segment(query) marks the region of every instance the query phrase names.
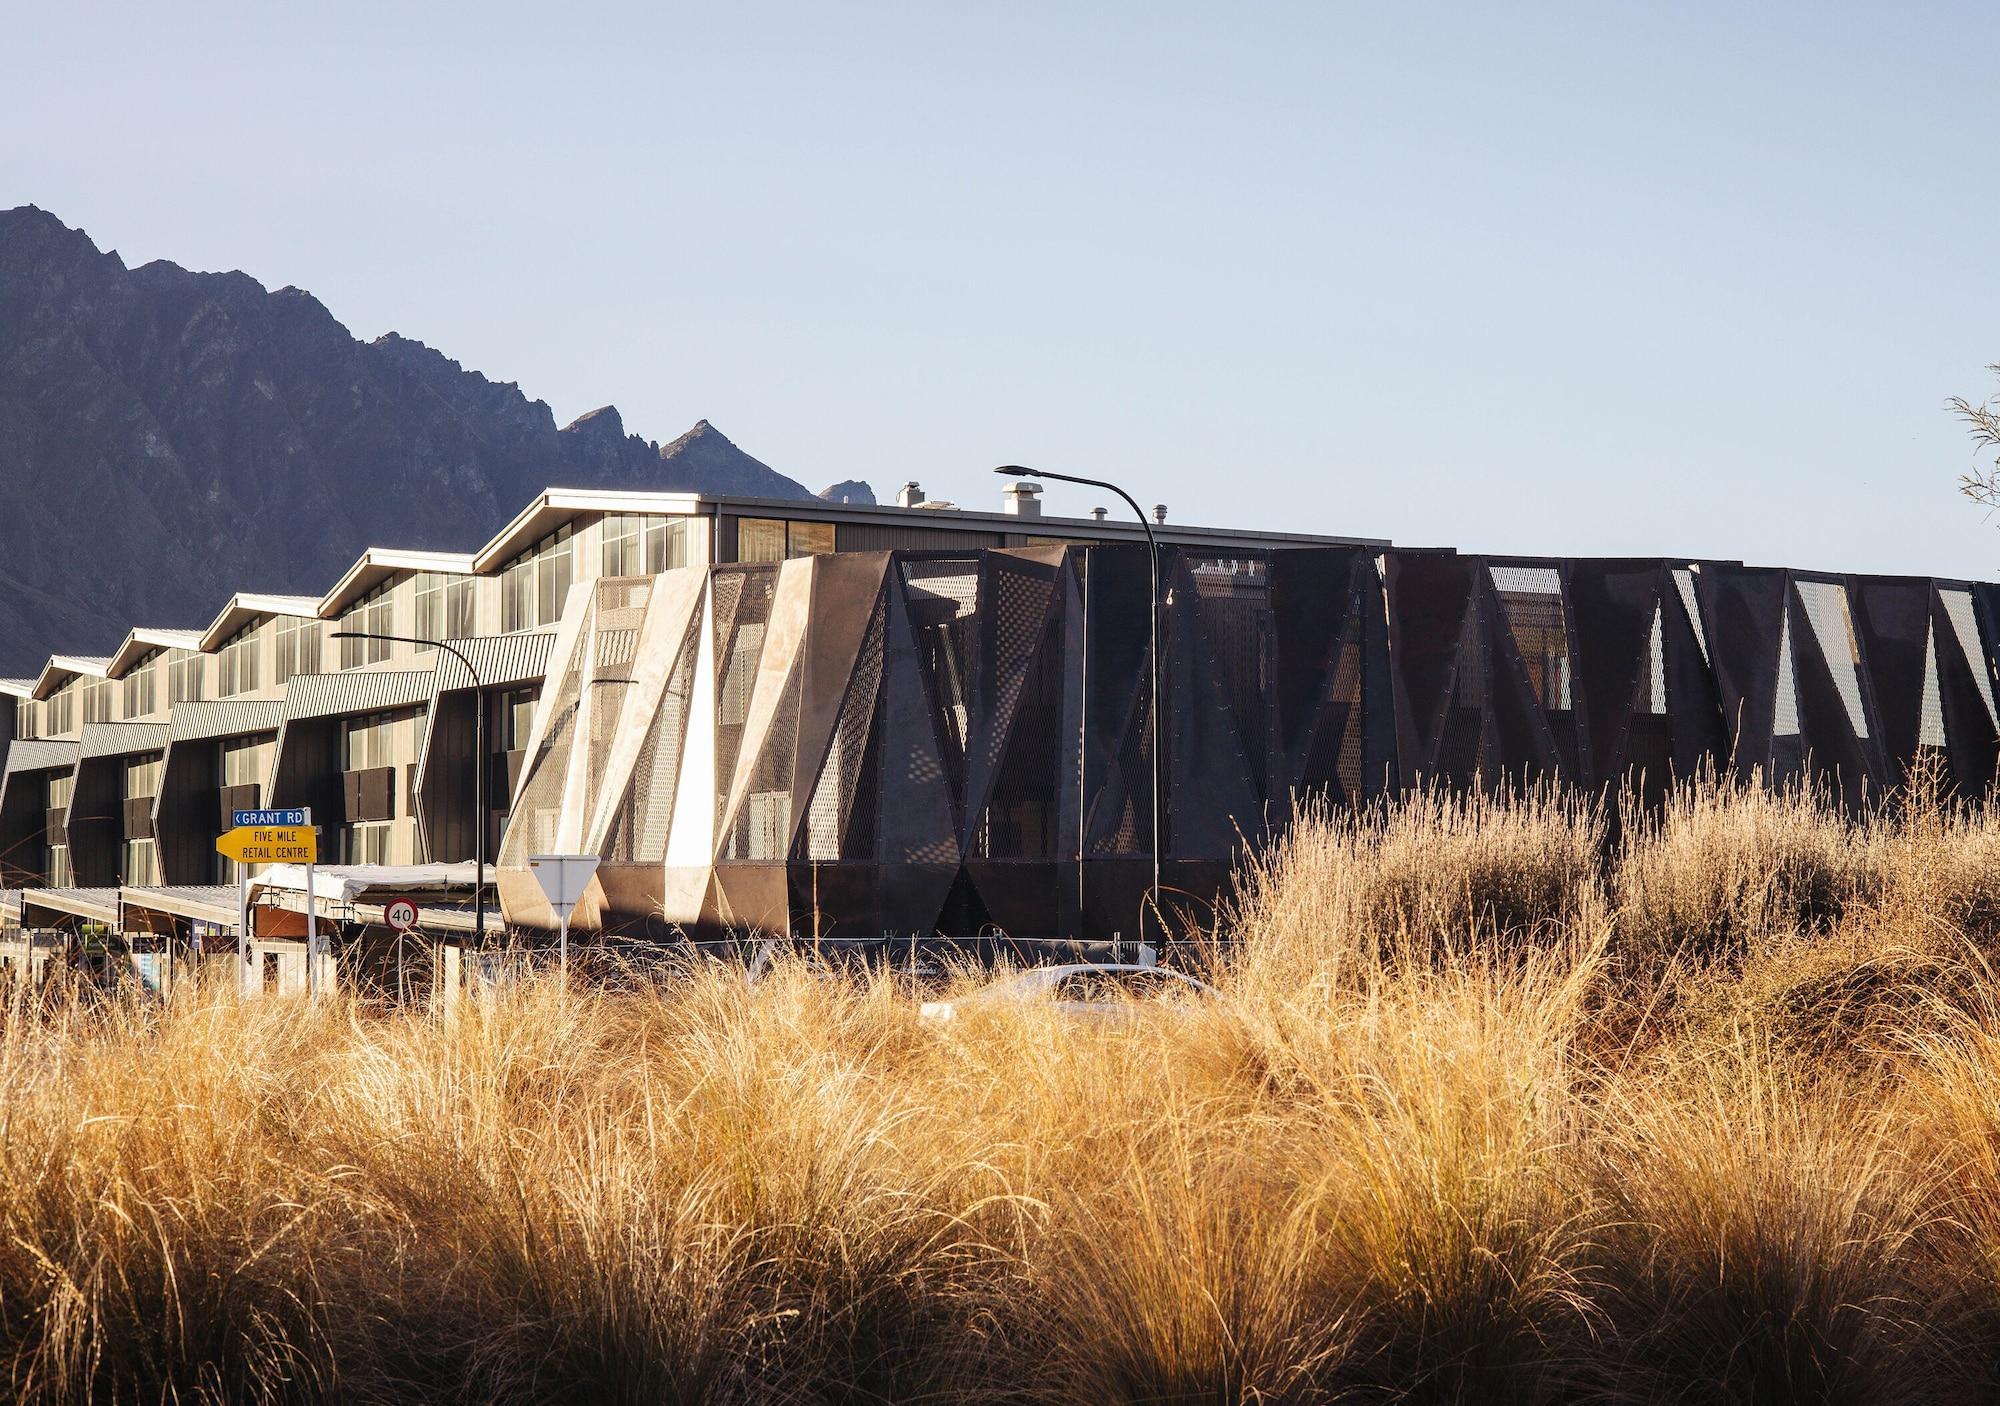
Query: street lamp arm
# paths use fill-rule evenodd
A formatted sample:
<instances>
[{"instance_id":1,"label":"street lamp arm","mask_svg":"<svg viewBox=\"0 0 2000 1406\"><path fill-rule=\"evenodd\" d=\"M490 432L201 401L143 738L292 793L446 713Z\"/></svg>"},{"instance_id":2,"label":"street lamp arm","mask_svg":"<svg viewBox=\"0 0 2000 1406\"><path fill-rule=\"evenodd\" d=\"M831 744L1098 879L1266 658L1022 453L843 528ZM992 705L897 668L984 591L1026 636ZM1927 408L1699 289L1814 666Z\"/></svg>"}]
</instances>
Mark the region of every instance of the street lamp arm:
<instances>
[{"instance_id":1,"label":"street lamp arm","mask_svg":"<svg viewBox=\"0 0 2000 1406\"><path fill-rule=\"evenodd\" d=\"M485 741L485 711L484 685L469 658L455 646L443 641L376 632L342 630L333 632L331 638L372 639L410 644L445 651L457 659L465 669L472 683L474 717L473 813L475 879L474 884L474 943L481 947L485 946L485 893L487 873L486 841L488 822L486 792L486 774L488 763Z\"/></svg>"},{"instance_id":2,"label":"street lamp arm","mask_svg":"<svg viewBox=\"0 0 2000 1406\"><path fill-rule=\"evenodd\" d=\"M1045 478L1104 489L1116 495L1130 507L1145 532L1149 544L1156 544L1151 522L1137 501L1124 489L1109 481L1051 471L1033 470L1017 465L1005 465L994 468L993 473L1016 478Z\"/></svg>"},{"instance_id":3,"label":"street lamp arm","mask_svg":"<svg viewBox=\"0 0 2000 1406\"><path fill-rule=\"evenodd\" d=\"M1163 783L1160 721L1163 707L1160 626L1161 597L1159 544L1151 523L1137 501L1124 488L1105 480L1056 472L1035 471L1019 465L996 466L993 473L1016 478L1044 478L1100 488L1116 495L1132 509L1144 532L1149 554L1150 597L1149 602L1149 712L1151 795L1151 868L1150 901L1153 914L1165 937L1165 920L1161 906L1163 849L1162 838Z\"/></svg>"},{"instance_id":4,"label":"street lamp arm","mask_svg":"<svg viewBox=\"0 0 2000 1406\"><path fill-rule=\"evenodd\" d=\"M484 687L471 662L464 653L446 641L432 640L386 633L345 630L331 632L330 638L337 639L349 638L378 640L411 644L424 648L443 650L451 654L465 667L475 690Z\"/></svg>"}]
</instances>

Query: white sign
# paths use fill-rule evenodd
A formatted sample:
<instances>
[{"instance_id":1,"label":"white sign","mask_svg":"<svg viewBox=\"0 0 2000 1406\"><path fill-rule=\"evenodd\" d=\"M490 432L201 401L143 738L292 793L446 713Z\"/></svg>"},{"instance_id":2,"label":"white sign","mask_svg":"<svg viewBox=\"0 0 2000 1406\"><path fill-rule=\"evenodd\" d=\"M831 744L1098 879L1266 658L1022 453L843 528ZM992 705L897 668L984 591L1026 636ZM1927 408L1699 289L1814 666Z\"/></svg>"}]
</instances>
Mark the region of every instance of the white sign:
<instances>
[{"instance_id":1,"label":"white sign","mask_svg":"<svg viewBox=\"0 0 2000 1406\"><path fill-rule=\"evenodd\" d=\"M414 901L406 897L393 899L384 909L384 920L391 929L398 932L406 932L417 926L420 911Z\"/></svg>"},{"instance_id":2,"label":"white sign","mask_svg":"<svg viewBox=\"0 0 2000 1406\"><path fill-rule=\"evenodd\" d=\"M560 965L566 983L568 928L571 913L586 891L599 864L598 855L542 855L528 857L528 865L558 916L560 931Z\"/></svg>"},{"instance_id":3,"label":"white sign","mask_svg":"<svg viewBox=\"0 0 2000 1406\"><path fill-rule=\"evenodd\" d=\"M565 922L585 893L599 865L599 857L594 855L542 855L528 857L528 865L559 918Z\"/></svg>"}]
</instances>

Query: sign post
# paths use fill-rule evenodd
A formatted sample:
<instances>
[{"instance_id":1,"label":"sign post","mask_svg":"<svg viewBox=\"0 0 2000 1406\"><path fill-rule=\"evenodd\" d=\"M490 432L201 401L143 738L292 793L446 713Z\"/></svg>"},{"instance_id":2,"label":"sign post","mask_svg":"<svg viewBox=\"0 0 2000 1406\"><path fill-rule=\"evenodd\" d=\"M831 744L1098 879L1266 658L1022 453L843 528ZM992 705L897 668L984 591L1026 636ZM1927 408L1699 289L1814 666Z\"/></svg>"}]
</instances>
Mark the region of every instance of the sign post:
<instances>
[{"instance_id":1,"label":"sign post","mask_svg":"<svg viewBox=\"0 0 2000 1406\"><path fill-rule=\"evenodd\" d=\"M566 984L568 926L571 914L586 891L599 865L599 857L595 855L542 855L528 857L528 865L559 918L559 968L562 979Z\"/></svg>"},{"instance_id":2,"label":"sign post","mask_svg":"<svg viewBox=\"0 0 2000 1406\"><path fill-rule=\"evenodd\" d=\"M308 986L313 995L319 994L317 919L313 883L317 846L309 808L234 810L232 817L234 827L216 842L218 852L239 862L240 872L238 953L240 978L247 983L249 958L249 864L302 863L305 867L306 946Z\"/></svg>"}]
</instances>

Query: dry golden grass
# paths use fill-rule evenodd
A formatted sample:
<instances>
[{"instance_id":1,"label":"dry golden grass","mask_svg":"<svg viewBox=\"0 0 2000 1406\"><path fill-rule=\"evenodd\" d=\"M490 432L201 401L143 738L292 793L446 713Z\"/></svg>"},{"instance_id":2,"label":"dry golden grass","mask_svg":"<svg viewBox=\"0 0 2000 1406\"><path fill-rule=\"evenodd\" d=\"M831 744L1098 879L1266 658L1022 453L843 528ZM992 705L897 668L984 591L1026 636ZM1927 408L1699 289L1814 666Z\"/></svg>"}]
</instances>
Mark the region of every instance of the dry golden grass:
<instances>
[{"instance_id":1,"label":"dry golden grass","mask_svg":"<svg viewBox=\"0 0 2000 1406\"><path fill-rule=\"evenodd\" d=\"M17 1004L0 1035L0 1358L13 1399L839 1402L1982 1401L2000 1393L2000 1005L1991 998L2000 903L2000 815L1948 805L1927 781L1868 821L1848 821L1817 798L1706 785L1621 826L1552 793L1499 801L1428 796L1354 816L1307 815L1245 879L1208 960L1227 1000L1104 1024L990 1002L937 1029L921 1023L902 978L831 976L783 959L749 985L738 968L696 962L657 985L597 994L536 982L446 1019L277 1000Z\"/></svg>"}]
</instances>

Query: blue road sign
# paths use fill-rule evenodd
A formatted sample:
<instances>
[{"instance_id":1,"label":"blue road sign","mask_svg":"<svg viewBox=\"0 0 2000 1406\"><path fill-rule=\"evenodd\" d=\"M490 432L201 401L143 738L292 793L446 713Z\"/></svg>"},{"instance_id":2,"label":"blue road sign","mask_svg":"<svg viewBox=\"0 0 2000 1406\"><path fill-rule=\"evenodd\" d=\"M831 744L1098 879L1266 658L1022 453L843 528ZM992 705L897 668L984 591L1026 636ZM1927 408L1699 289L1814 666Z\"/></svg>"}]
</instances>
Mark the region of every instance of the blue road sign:
<instances>
[{"instance_id":1,"label":"blue road sign","mask_svg":"<svg viewBox=\"0 0 2000 1406\"><path fill-rule=\"evenodd\" d=\"M233 826L238 827L289 827L310 826L310 808L282 809L233 810Z\"/></svg>"}]
</instances>

